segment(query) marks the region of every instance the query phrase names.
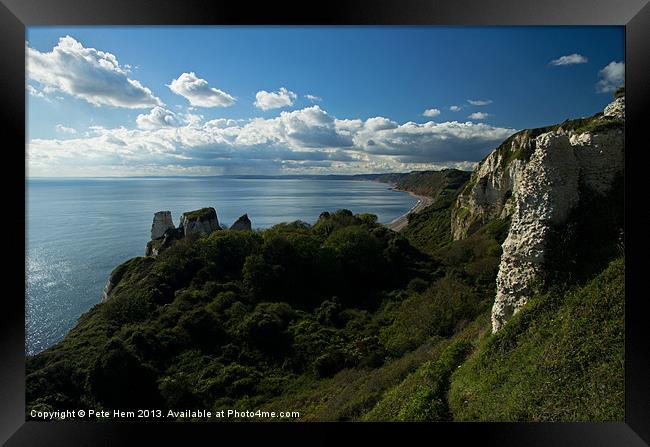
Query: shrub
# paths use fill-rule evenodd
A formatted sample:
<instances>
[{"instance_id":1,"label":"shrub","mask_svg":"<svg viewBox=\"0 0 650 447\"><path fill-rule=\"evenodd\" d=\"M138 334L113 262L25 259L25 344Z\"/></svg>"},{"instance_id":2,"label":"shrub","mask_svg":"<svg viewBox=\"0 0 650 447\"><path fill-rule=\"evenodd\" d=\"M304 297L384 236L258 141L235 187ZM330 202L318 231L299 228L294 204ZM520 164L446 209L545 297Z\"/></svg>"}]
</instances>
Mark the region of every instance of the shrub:
<instances>
[{"instance_id":1,"label":"shrub","mask_svg":"<svg viewBox=\"0 0 650 447\"><path fill-rule=\"evenodd\" d=\"M111 339L98 354L96 360L89 371L88 380L88 385L95 398L109 408L135 408L156 407L161 403L156 383L156 372L130 352L124 344L118 339Z\"/></svg>"}]
</instances>

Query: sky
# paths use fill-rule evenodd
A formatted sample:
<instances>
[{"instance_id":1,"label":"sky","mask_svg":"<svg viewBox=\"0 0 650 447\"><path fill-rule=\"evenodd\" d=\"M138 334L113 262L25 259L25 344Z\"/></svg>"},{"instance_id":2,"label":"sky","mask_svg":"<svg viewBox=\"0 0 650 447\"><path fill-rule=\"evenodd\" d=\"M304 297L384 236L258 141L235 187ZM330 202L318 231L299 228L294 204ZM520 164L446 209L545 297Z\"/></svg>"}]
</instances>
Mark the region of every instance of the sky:
<instances>
[{"instance_id":1,"label":"sky","mask_svg":"<svg viewBox=\"0 0 650 447\"><path fill-rule=\"evenodd\" d=\"M600 112L612 99L612 92L624 82L624 27L132 27L29 27L26 34L27 170L29 177L65 177L272 174L336 174L402 172L450 167L469 170L512 133L525 128L539 127Z\"/></svg>"}]
</instances>

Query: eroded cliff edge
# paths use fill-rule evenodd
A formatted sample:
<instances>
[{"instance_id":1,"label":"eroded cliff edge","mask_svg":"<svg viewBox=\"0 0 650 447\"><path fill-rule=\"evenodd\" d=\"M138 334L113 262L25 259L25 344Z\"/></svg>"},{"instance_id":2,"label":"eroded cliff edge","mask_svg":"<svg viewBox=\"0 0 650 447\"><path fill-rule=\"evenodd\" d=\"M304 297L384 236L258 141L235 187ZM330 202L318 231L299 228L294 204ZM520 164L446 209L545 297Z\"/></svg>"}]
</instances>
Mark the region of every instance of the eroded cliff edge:
<instances>
[{"instance_id":1,"label":"eroded cliff edge","mask_svg":"<svg viewBox=\"0 0 650 447\"><path fill-rule=\"evenodd\" d=\"M533 292L543 285L547 272L549 258L564 257L563 248L552 244L554 235L562 231L570 215L588 199L593 202L606 202L616 183L622 178L624 169L624 136L625 102L624 91L618 91L613 101L602 112L588 118L569 120L557 125L520 131L509 138L485 158L475 170L468 184L458 198L452 212L451 230L454 239L462 239L493 218L511 218L511 225L504 243L496 284L496 296L492 311L492 329L495 333L526 303Z\"/></svg>"}]
</instances>

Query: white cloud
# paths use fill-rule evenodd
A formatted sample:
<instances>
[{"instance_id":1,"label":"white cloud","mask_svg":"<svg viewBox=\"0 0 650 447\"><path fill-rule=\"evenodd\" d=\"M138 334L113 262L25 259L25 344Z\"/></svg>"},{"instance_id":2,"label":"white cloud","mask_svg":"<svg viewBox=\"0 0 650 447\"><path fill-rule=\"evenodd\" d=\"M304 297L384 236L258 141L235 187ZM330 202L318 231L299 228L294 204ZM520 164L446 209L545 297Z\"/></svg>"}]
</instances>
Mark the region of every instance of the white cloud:
<instances>
[{"instance_id":1,"label":"white cloud","mask_svg":"<svg viewBox=\"0 0 650 447\"><path fill-rule=\"evenodd\" d=\"M394 129L399 127L399 124L396 122L384 117L373 117L367 119L363 125L363 128L372 132L378 132L378 131Z\"/></svg>"},{"instance_id":2,"label":"white cloud","mask_svg":"<svg viewBox=\"0 0 650 447\"><path fill-rule=\"evenodd\" d=\"M468 118L477 120L481 120L486 118L490 115L488 113L482 112L476 112L469 115Z\"/></svg>"},{"instance_id":3,"label":"white cloud","mask_svg":"<svg viewBox=\"0 0 650 447\"><path fill-rule=\"evenodd\" d=\"M441 112L440 110L435 108L430 108L432 109L427 109L424 111L422 115L428 117L435 117L441 114Z\"/></svg>"},{"instance_id":4,"label":"white cloud","mask_svg":"<svg viewBox=\"0 0 650 447\"><path fill-rule=\"evenodd\" d=\"M307 94L303 96L305 97L305 98L313 102L318 102L322 101L322 98L314 95L308 94Z\"/></svg>"},{"instance_id":5,"label":"white cloud","mask_svg":"<svg viewBox=\"0 0 650 447\"><path fill-rule=\"evenodd\" d=\"M601 93L612 92L625 83L625 63L612 61L598 72L600 79L596 85L597 91Z\"/></svg>"},{"instance_id":6,"label":"white cloud","mask_svg":"<svg viewBox=\"0 0 650 447\"><path fill-rule=\"evenodd\" d=\"M195 72L184 72L176 79L172 80L168 86L172 92L184 97L189 101L192 106L203 107L227 107L233 105L236 101L234 97L224 91L209 86L207 81L196 76Z\"/></svg>"},{"instance_id":7,"label":"white cloud","mask_svg":"<svg viewBox=\"0 0 650 447\"><path fill-rule=\"evenodd\" d=\"M449 107L450 110L454 112L457 112L461 110L461 107L457 105L453 105Z\"/></svg>"},{"instance_id":8,"label":"white cloud","mask_svg":"<svg viewBox=\"0 0 650 447\"><path fill-rule=\"evenodd\" d=\"M27 77L43 86L43 92L48 93L60 91L81 99L98 106L103 105L136 109L162 105L161 101L147 88L138 81L129 78L127 70L120 65L116 57L111 53L100 51L94 48L85 48L80 42L69 36L59 38L58 44L49 52L44 53L30 47L26 47L27 57Z\"/></svg>"},{"instance_id":9,"label":"white cloud","mask_svg":"<svg viewBox=\"0 0 650 447\"><path fill-rule=\"evenodd\" d=\"M162 107L156 106L148 114L140 114L136 119L137 126L142 129L154 129L164 127L177 127L181 125L180 121L174 113ZM190 116L194 117L196 116L192 115Z\"/></svg>"},{"instance_id":10,"label":"white cloud","mask_svg":"<svg viewBox=\"0 0 650 447\"><path fill-rule=\"evenodd\" d=\"M199 115L175 115L163 108L157 108L136 118L139 127L134 129L91 127L85 136L63 139L36 139L29 141L27 153L30 175L146 175L299 172L377 172L454 167L469 168L516 130L480 123L466 122L420 123L408 122L401 124L388 118L379 116L366 119L337 119L315 105L302 109L282 112L274 118L256 118L244 122L223 118L206 121Z\"/></svg>"},{"instance_id":11,"label":"white cloud","mask_svg":"<svg viewBox=\"0 0 650 447\"><path fill-rule=\"evenodd\" d=\"M575 53L569 55L565 55L551 61L550 64L555 66L559 66L579 64L587 63L589 61L585 56Z\"/></svg>"},{"instance_id":12,"label":"white cloud","mask_svg":"<svg viewBox=\"0 0 650 447\"><path fill-rule=\"evenodd\" d=\"M366 121L363 127L356 132L353 142L355 147L371 154L397 156L402 162L454 162L466 160L479 160L485 156L488 150L516 131L514 129L498 128L483 123L461 122L456 121L437 123L430 121L422 124L411 122L393 126L377 129L373 124Z\"/></svg>"},{"instance_id":13,"label":"white cloud","mask_svg":"<svg viewBox=\"0 0 650 447\"><path fill-rule=\"evenodd\" d=\"M37 97L44 98L45 96L42 91L37 90L36 88L29 84L27 84L26 87L27 92L31 95L35 97Z\"/></svg>"},{"instance_id":14,"label":"white cloud","mask_svg":"<svg viewBox=\"0 0 650 447\"><path fill-rule=\"evenodd\" d=\"M55 127L57 131L70 134L76 134L77 132L75 129L63 126L62 124L57 124Z\"/></svg>"},{"instance_id":15,"label":"white cloud","mask_svg":"<svg viewBox=\"0 0 650 447\"><path fill-rule=\"evenodd\" d=\"M298 97L295 93L283 87L277 92L268 92L264 90L258 91L256 94L256 100L254 103L255 107L265 111L272 109L292 106L294 101Z\"/></svg>"},{"instance_id":16,"label":"white cloud","mask_svg":"<svg viewBox=\"0 0 650 447\"><path fill-rule=\"evenodd\" d=\"M491 104L494 101L490 100L469 100L468 98L467 102L472 105L475 106L482 106Z\"/></svg>"}]
</instances>

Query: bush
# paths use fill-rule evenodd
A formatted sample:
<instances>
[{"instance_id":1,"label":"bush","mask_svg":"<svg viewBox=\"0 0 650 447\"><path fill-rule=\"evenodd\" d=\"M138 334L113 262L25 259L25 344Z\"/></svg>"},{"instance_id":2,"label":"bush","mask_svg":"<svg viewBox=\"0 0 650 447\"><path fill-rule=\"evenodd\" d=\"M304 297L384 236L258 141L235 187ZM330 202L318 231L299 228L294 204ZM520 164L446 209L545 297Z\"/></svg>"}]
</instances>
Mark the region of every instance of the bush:
<instances>
[{"instance_id":1,"label":"bush","mask_svg":"<svg viewBox=\"0 0 650 447\"><path fill-rule=\"evenodd\" d=\"M206 307L200 307L187 312L178 320L178 327L180 331L186 333L194 346L199 346L210 351L216 349L225 343L228 339L225 331L216 315L206 310Z\"/></svg>"},{"instance_id":2,"label":"bush","mask_svg":"<svg viewBox=\"0 0 650 447\"><path fill-rule=\"evenodd\" d=\"M160 406L160 397L156 383L156 371L147 365L142 363L120 340L112 339L98 354L97 358L89 372L88 379L88 385L94 397L108 408L126 409L154 407Z\"/></svg>"},{"instance_id":3,"label":"bush","mask_svg":"<svg viewBox=\"0 0 650 447\"><path fill-rule=\"evenodd\" d=\"M238 333L245 340L267 353L274 354L288 351L291 340L287 330L289 324L296 316L294 311L287 303L259 303L252 312L246 315L239 325Z\"/></svg>"}]
</instances>

